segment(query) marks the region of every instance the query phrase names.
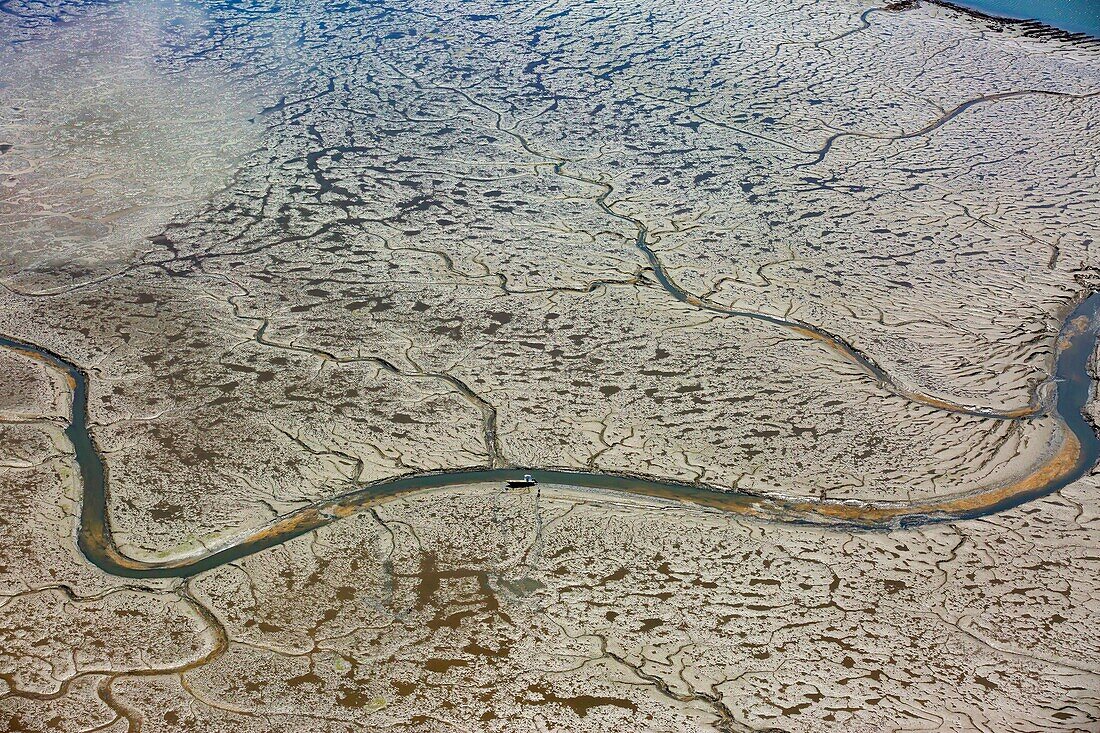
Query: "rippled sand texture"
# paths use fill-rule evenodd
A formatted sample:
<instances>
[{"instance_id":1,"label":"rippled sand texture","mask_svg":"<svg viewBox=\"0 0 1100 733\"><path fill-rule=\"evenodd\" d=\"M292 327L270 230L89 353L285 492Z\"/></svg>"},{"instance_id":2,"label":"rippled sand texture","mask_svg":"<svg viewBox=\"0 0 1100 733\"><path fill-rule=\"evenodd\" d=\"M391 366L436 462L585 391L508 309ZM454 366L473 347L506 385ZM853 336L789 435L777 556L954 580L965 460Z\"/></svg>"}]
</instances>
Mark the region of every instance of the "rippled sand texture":
<instances>
[{"instance_id":1,"label":"rippled sand texture","mask_svg":"<svg viewBox=\"0 0 1100 733\"><path fill-rule=\"evenodd\" d=\"M0 333L63 355L88 373L90 427L108 469L110 523L120 549L140 562L195 556L260 530L275 517L377 480L427 471L520 466L634 474L811 501L846 499L902 504L1023 483L1065 444L1049 407L1056 332L1068 312L1098 284L1100 47L1022 33L932 5L893 9L839 3L381 3L362 6L0 4ZM362 511L282 545L183 581L119 580L94 569L74 545L82 486L64 430L72 386L50 366L4 350L0 365L0 723L13 730L719 730L1095 730L1100 723L1098 508L1094 475L1044 499L978 520L888 533L829 531L551 485L516 493L485 484L440 491Z\"/></svg>"}]
</instances>

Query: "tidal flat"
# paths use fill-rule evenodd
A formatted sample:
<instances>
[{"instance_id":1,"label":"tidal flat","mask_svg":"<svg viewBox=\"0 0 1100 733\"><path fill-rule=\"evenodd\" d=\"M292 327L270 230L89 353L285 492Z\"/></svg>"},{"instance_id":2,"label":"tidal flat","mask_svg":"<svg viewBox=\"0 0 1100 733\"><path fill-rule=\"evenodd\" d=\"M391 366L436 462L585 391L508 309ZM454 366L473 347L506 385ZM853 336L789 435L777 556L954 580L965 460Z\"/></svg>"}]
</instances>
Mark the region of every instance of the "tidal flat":
<instances>
[{"instance_id":1,"label":"tidal flat","mask_svg":"<svg viewBox=\"0 0 1100 733\"><path fill-rule=\"evenodd\" d=\"M370 4L0 2L0 728L15 731L1094 731L1100 728L1100 514L1095 366L1100 315L1100 45L927 3L791 2L381 2Z\"/></svg>"}]
</instances>

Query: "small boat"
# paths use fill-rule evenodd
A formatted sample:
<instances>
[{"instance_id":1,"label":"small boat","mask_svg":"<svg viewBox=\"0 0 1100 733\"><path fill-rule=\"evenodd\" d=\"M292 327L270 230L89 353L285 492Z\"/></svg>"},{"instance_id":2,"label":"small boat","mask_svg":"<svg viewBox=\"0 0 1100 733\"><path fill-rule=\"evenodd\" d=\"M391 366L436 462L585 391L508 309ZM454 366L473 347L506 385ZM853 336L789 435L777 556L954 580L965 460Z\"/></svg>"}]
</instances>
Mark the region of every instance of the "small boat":
<instances>
[{"instance_id":1,"label":"small boat","mask_svg":"<svg viewBox=\"0 0 1100 733\"><path fill-rule=\"evenodd\" d=\"M530 474L525 474L522 479L508 480L506 483L507 488L524 488L532 486L538 483Z\"/></svg>"}]
</instances>

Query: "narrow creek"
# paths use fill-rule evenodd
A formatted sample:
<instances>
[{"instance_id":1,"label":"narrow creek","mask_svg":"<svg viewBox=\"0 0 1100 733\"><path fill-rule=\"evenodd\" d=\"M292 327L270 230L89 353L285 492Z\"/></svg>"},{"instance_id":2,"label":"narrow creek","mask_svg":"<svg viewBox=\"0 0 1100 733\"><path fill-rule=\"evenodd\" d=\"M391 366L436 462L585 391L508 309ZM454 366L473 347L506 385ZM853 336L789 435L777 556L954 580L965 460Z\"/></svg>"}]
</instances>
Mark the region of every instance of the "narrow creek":
<instances>
[{"instance_id":1,"label":"narrow creek","mask_svg":"<svg viewBox=\"0 0 1100 733\"><path fill-rule=\"evenodd\" d=\"M870 530L905 527L985 516L1045 496L1087 475L1100 457L1100 438L1082 413L1094 390L1089 364L1100 328L1100 293L1094 293L1079 303L1063 322L1056 344L1052 413L1059 420L1060 444L1019 480L945 497L916 502L865 502L801 498L777 499L709 485L684 483L634 475L521 466L422 473L365 484L349 492L283 515L246 536L203 554L155 562L139 561L123 554L114 542L109 523L107 469L88 427L88 375L77 364L41 346L0 336L0 347L35 358L67 375L72 390L71 417L65 432L73 448L83 490L77 543L90 561L108 573L128 577L186 577L232 562L287 541L356 512L393 499L443 488L516 479L528 472L542 484L676 501L773 522ZM786 322L766 315L765 319L835 344L838 351L866 367L875 377L892 384L879 368L841 340L806 324ZM974 411L974 413L1008 420L1008 416ZM923 404L936 405L937 400L917 399ZM644 245L644 231L638 241Z\"/></svg>"}]
</instances>

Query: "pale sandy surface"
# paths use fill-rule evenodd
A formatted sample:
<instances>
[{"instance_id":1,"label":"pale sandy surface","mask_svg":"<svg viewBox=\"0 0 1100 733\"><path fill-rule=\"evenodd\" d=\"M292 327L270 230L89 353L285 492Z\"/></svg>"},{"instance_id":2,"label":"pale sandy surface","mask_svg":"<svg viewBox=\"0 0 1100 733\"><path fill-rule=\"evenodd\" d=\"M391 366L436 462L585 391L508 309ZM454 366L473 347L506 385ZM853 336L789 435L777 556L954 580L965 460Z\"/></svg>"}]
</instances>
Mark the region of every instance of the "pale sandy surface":
<instances>
[{"instance_id":1,"label":"pale sandy surface","mask_svg":"<svg viewBox=\"0 0 1100 733\"><path fill-rule=\"evenodd\" d=\"M364 512L276 548L179 584L123 583L97 576L71 547L72 518L53 476L66 471L60 455L37 469L3 470L10 524L3 527L8 563L0 572L7 601L0 609L3 683L12 694L0 699L0 719L16 730L88 730L102 724L109 730L218 730L689 730L1091 730L1098 714L1095 611L1100 591L1094 548L1100 539L1095 480L989 519L909 531L851 534L740 521L724 515L542 486L538 495L486 486L431 494ZM63 509L45 512L38 508L56 501Z\"/></svg>"},{"instance_id":2,"label":"pale sandy surface","mask_svg":"<svg viewBox=\"0 0 1100 733\"><path fill-rule=\"evenodd\" d=\"M255 529L278 515L369 481L415 472L512 465L629 473L777 495L906 503L1019 480L1060 445L1059 421L1048 415L1005 420L965 412L1023 410L1048 395L1056 330L1069 307L1097 284L1100 50L992 25L930 5L896 12L847 3L407 4L386 8L199 9L156 4L57 9L11 4L0 25L0 333L46 346L87 370L92 430L109 472L111 522L122 550L143 559L198 553ZM1094 730L1099 717L1096 478L998 516L918 530L854 534L732 519L718 514L544 486L540 496L477 486L388 504L186 582L118 581L90 567L74 544L80 487L64 429L69 385L40 363L3 351L0 355L0 716L14 730L484 730ZM885 385L804 331L722 312L726 308L794 320L838 336L881 366L893 382Z\"/></svg>"}]
</instances>

